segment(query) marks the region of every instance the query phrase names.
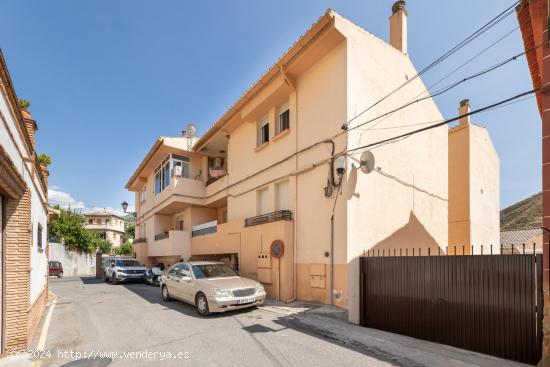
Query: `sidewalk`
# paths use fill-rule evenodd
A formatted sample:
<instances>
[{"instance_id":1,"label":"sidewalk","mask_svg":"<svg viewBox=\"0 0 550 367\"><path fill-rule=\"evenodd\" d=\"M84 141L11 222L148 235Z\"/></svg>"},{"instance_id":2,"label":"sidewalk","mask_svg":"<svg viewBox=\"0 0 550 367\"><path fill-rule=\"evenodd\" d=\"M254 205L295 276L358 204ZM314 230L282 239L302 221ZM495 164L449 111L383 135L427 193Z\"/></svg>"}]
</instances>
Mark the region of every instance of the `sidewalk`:
<instances>
[{"instance_id":1,"label":"sidewalk","mask_svg":"<svg viewBox=\"0 0 550 367\"><path fill-rule=\"evenodd\" d=\"M429 366L454 367L527 367L528 365L453 347L374 329L367 328L352 324L347 322L347 311L335 307L309 302L296 301L287 304L273 301L269 301L260 309L282 315L278 322L283 326L301 331L325 340L342 345L365 355L371 360L385 365L415 367Z\"/></svg>"}]
</instances>

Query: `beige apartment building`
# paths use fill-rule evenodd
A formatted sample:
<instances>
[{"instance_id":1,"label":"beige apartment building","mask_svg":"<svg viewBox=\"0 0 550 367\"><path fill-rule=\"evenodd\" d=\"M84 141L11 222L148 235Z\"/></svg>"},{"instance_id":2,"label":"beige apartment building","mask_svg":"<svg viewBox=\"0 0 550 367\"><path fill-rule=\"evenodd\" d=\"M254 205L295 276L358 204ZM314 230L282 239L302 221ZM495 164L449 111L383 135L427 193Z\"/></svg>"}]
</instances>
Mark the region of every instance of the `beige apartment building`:
<instances>
[{"instance_id":1,"label":"beige apartment building","mask_svg":"<svg viewBox=\"0 0 550 367\"><path fill-rule=\"evenodd\" d=\"M84 214L85 220L85 228L91 231L99 233L100 238L104 239L110 242L114 247L118 247L123 244L124 240L125 226L125 220L123 217L107 212L93 212Z\"/></svg>"},{"instance_id":2,"label":"beige apartment building","mask_svg":"<svg viewBox=\"0 0 550 367\"><path fill-rule=\"evenodd\" d=\"M426 89L407 53L407 12L402 1L392 7L389 44L329 9L306 33L191 146L186 137L159 137L125 186L135 193L137 216L134 256L148 264L162 262L167 266L183 259L218 259L232 264L242 275L263 282L270 298L286 301L296 299L317 301L347 309L352 323L359 320L359 259L367 250L385 252L406 248L426 252L445 251L448 241L448 127L442 126L397 141L368 147L375 160L361 161L364 146L417 129L417 124L442 120L442 115L433 100L429 99L367 124L362 124L425 93ZM360 113L410 78L410 82L390 97Z\"/></svg>"},{"instance_id":3,"label":"beige apartment building","mask_svg":"<svg viewBox=\"0 0 550 367\"><path fill-rule=\"evenodd\" d=\"M29 112L19 107L18 99L3 56L0 51L0 256L0 278L1 282L0 301L0 356L5 356L10 352L28 349L38 325L48 297L48 217L51 212L47 204L48 174L47 167L39 165L36 152L35 135L38 125Z\"/></svg>"}]
</instances>

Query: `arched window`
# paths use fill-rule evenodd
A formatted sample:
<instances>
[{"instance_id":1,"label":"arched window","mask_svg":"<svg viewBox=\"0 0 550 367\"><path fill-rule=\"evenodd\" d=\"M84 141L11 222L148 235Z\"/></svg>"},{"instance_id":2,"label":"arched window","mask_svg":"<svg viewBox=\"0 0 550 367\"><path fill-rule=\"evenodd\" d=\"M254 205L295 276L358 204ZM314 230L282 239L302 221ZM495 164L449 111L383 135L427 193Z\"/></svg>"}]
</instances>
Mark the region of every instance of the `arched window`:
<instances>
[{"instance_id":1,"label":"arched window","mask_svg":"<svg viewBox=\"0 0 550 367\"><path fill-rule=\"evenodd\" d=\"M88 223L91 224L93 224L93 219L89 219Z\"/></svg>"}]
</instances>

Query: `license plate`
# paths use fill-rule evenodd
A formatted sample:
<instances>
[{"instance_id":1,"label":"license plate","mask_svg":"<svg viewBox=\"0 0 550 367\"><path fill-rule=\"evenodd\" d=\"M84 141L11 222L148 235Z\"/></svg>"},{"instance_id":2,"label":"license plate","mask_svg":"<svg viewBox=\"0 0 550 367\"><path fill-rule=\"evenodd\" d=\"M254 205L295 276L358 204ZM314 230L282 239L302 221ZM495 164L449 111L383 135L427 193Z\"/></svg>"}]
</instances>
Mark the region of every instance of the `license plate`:
<instances>
[{"instance_id":1,"label":"license plate","mask_svg":"<svg viewBox=\"0 0 550 367\"><path fill-rule=\"evenodd\" d=\"M237 304L242 304L251 303L255 302L255 297L247 297L249 298L244 298L237 300Z\"/></svg>"}]
</instances>

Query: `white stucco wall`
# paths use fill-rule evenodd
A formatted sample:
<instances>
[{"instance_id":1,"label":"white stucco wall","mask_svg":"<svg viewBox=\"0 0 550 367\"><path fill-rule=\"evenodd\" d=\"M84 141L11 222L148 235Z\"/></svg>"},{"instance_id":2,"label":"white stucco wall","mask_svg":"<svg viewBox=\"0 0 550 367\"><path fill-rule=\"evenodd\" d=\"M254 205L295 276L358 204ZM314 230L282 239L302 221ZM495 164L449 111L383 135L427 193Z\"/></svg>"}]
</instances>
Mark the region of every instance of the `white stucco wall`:
<instances>
[{"instance_id":1,"label":"white stucco wall","mask_svg":"<svg viewBox=\"0 0 550 367\"><path fill-rule=\"evenodd\" d=\"M67 251L64 245L57 243L50 243L50 261L57 261L61 262L63 267L64 277L71 276L95 276L96 272L96 258L95 254L90 254L73 251Z\"/></svg>"},{"instance_id":2,"label":"white stucco wall","mask_svg":"<svg viewBox=\"0 0 550 367\"><path fill-rule=\"evenodd\" d=\"M22 136L10 109L7 103L6 96L2 95L0 99L0 111L4 119L0 124L0 144L5 150L23 178L31 193L31 223L32 227L31 256L31 272L30 299L31 305L43 291L47 281L47 212L45 204L46 200L46 194L42 189L38 176L31 176L32 168L31 163L24 163L24 158L29 158L30 154L27 150ZM37 243L37 231L39 222L43 229L43 236L42 240L43 248L39 249Z\"/></svg>"},{"instance_id":3,"label":"white stucco wall","mask_svg":"<svg viewBox=\"0 0 550 367\"><path fill-rule=\"evenodd\" d=\"M362 149L348 157L347 181L344 187L344 196L347 201L347 216L348 308L350 321L357 323L359 319L359 258L365 250L373 249L387 252L407 248L411 251L421 248L426 255L429 247L432 252L441 248L444 252L448 234L448 193L447 162L448 138L447 127L443 126L393 143L370 149L375 157L377 171L365 174L351 166L358 167ZM444 119L433 100L427 100L355 129L353 127L394 109L416 98L426 88L420 78L413 81L396 93L362 115L360 113L412 77L417 73L409 57L346 20L341 18L336 25L348 38L348 120L357 118L349 124L348 149L352 149L399 135L428 125L411 125Z\"/></svg>"}]
</instances>

